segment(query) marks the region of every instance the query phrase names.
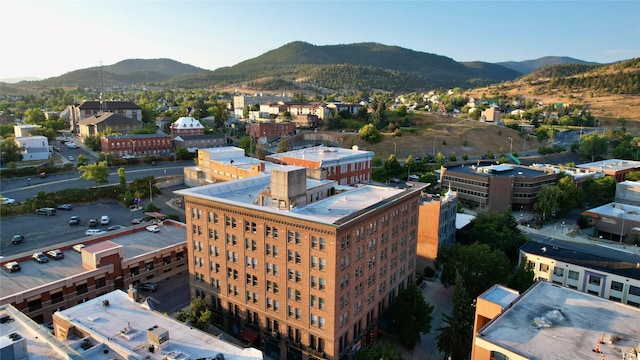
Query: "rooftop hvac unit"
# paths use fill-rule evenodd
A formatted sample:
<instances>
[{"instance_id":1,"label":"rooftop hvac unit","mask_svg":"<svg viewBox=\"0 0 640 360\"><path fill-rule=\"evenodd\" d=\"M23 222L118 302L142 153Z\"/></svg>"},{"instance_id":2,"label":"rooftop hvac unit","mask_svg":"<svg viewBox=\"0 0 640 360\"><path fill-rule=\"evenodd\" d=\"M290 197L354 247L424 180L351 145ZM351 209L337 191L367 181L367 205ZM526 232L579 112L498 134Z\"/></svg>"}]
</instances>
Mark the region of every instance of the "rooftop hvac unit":
<instances>
[{"instance_id":1,"label":"rooftop hvac unit","mask_svg":"<svg viewBox=\"0 0 640 360\"><path fill-rule=\"evenodd\" d=\"M27 345L26 338L16 332L0 337L0 357L4 360L11 360L24 359L28 358Z\"/></svg>"}]
</instances>

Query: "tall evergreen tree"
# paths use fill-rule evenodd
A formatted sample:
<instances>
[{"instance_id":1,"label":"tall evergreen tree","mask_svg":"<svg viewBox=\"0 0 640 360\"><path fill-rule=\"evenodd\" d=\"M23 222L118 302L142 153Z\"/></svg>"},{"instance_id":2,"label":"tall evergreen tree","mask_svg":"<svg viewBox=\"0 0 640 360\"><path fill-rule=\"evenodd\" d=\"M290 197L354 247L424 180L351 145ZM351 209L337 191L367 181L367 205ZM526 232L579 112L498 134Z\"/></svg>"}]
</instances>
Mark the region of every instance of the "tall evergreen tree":
<instances>
[{"instance_id":1,"label":"tall evergreen tree","mask_svg":"<svg viewBox=\"0 0 640 360\"><path fill-rule=\"evenodd\" d=\"M438 329L439 333L436 338L438 348L441 352L448 353L452 359L460 360L469 359L471 354L473 326L474 309L471 305L472 301L465 287L463 278L458 271L455 275L455 288L453 296L453 309L450 315L443 314L443 320L447 325Z\"/></svg>"}]
</instances>

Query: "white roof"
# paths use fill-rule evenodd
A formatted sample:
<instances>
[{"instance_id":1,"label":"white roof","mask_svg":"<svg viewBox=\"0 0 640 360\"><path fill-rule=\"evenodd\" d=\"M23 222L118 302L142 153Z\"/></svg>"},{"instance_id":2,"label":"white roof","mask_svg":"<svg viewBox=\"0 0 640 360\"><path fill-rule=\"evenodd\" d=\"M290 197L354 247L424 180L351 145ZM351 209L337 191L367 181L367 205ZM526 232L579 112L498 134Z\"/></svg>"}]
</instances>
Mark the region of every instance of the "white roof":
<instances>
[{"instance_id":1,"label":"white roof","mask_svg":"<svg viewBox=\"0 0 640 360\"><path fill-rule=\"evenodd\" d=\"M338 147L317 146L315 147L301 149L270 155L273 158L280 159L284 157L288 157L308 160L318 162L325 164L352 160L360 161L373 159L374 153L370 151L366 151L360 150L356 147L349 149Z\"/></svg>"},{"instance_id":2,"label":"white roof","mask_svg":"<svg viewBox=\"0 0 640 360\"><path fill-rule=\"evenodd\" d=\"M224 355L224 360L260 360L264 358L262 352L254 348L242 348L218 338L212 335L181 323L167 316L149 309L145 305L134 302L124 291L116 290L99 297L58 312L54 315L68 321L76 327L90 334L87 338L68 340L67 344L86 357L91 353L95 353L94 348L99 347L107 349L123 358L154 359L188 359L213 358L219 353ZM168 341L158 349L150 352L147 331L161 331L168 330ZM80 346L88 338L93 347L85 350Z\"/></svg>"},{"instance_id":3,"label":"white roof","mask_svg":"<svg viewBox=\"0 0 640 360\"><path fill-rule=\"evenodd\" d=\"M194 129L198 128L202 129L204 128L200 122L196 119L192 117L180 117L180 118L173 123L172 123L171 127L173 128L182 129Z\"/></svg>"}]
</instances>

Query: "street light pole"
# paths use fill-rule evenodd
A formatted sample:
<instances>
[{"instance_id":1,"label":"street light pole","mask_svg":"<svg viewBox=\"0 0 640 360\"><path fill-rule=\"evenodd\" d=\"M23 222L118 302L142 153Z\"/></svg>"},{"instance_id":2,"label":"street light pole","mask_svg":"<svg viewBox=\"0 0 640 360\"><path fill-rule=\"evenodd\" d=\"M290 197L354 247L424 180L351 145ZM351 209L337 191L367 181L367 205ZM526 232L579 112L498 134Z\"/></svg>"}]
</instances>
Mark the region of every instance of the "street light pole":
<instances>
[{"instance_id":1,"label":"street light pole","mask_svg":"<svg viewBox=\"0 0 640 360\"><path fill-rule=\"evenodd\" d=\"M623 209L623 212L621 214L622 222L620 238L620 245L621 247L623 242L624 228L624 215L625 213Z\"/></svg>"},{"instance_id":2,"label":"street light pole","mask_svg":"<svg viewBox=\"0 0 640 360\"><path fill-rule=\"evenodd\" d=\"M149 180L150 190L150 204L152 201L152 180Z\"/></svg>"},{"instance_id":3,"label":"street light pole","mask_svg":"<svg viewBox=\"0 0 640 360\"><path fill-rule=\"evenodd\" d=\"M510 141L510 152L508 153L513 154L512 149L513 138L512 137L508 137L508 138Z\"/></svg>"}]
</instances>

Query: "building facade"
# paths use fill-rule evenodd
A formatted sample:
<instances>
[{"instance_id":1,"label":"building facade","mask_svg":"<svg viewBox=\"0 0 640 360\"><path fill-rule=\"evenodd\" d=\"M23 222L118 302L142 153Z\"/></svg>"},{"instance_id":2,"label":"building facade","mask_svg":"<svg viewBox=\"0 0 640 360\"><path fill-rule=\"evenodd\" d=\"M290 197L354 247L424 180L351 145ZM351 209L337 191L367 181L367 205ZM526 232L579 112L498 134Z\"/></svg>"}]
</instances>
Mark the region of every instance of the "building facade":
<instances>
[{"instance_id":1,"label":"building facade","mask_svg":"<svg viewBox=\"0 0 640 360\"><path fill-rule=\"evenodd\" d=\"M428 266L432 266L437 257L439 249L444 246L451 246L455 243L456 227L457 205L457 194L450 190L444 196L429 194L423 194L420 199L417 253L417 269L421 270Z\"/></svg>"},{"instance_id":2,"label":"building facade","mask_svg":"<svg viewBox=\"0 0 640 360\"><path fill-rule=\"evenodd\" d=\"M214 314L214 323L235 335L254 334L249 340L255 341L260 337L265 354L273 358L300 359L343 359L375 340L378 319L394 300L399 290L407 286L414 279L419 197L423 187L404 189L369 186L336 189L334 181L306 179L305 168L287 166L283 169L272 169L271 174L174 192L184 197L187 220L187 235L190 253L191 295L205 297Z\"/></svg>"},{"instance_id":3,"label":"building facade","mask_svg":"<svg viewBox=\"0 0 640 360\"><path fill-rule=\"evenodd\" d=\"M79 121L88 117L97 117L104 113L114 113L141 122L142 120L142 109L134 103L126 101L108 101L91 100L87 101L84 101L78 104L75 104L69 107L68 115L72 132L79 133L78 123Z\"/></svg>"},{"instance_id":4,"label":"building facade","mask_svg":"<svg viewBox=\"0 0 640 360\"><path fill-rule=\"evenodd\" d=\"M621 182L626 179L626 175L630 172L640 171L640 161L613 159L604 160L595 162L576 165L576 168L586 169L597 172L602 172L606 175L615 178L617 182Z\"/></svg>"},{"instance_id":5,"label":"building facade","mask_svg":"<svg viewBox=\"0 0 640 360\"><path fill-rule=\"evenodd\" d=\"M132 157L153 156L162 156L170 154L173 151L171 137L168 135L154 134L136 134L134 135L110 136L105 136L101 137L101 151L105 153L111 153L117 157L134 156Z\"/></svg>"},{"instance_id":6,"label":"building facade","mask_svg":"<svg viewBox=\"0 0 640 360\"><path fill-rule=\"evenodd\" d=\"M296 124L293 122L253 122L246 124L246 130L248 135L255 141L260 138L278 138L285 137L296 134Z\"/></svg>"},{"instance_id":7,"label":"building facade","mask_svg":"<svg viewBox=\"0 0 640 360\"><path fill-rule=\"evenodd\" d=\"M265 171L269 163L264 162L244 155L244 149L234 147L226 146L216 148L198 149L198 166L184 167L184 177L186 186L199 186L217 182L221 182L246 178L265 174Z\"/></svg>"},{"instance_id":8,"label":"building facade","mask_svg":"<svg viewBox=\"0 0 640 360\"><path fill-rule=\"evenodd\" d=\"M441 184L457 192L461 201L465 201L481 210L494 210L503 211L509 208L516 210L531 210L539 192L544 185L555 185L557 181L556 174L526 167L506 165L457 165L445 168L441 174Z\"/></svg>"},{"instance_id":9,"label":"building facade","mask_svg":"<svg viewBox=\"0 0 640 360\"><path fill-rule=\"evenodd\" d=\"M110 130L115 133L128 134L143 127L142 122L116 113L103 113L101 114L85 118L77 122L79 136L84 139L90 136L99 136L99 134L105 132L106 130Z\"/></svg>"},{"instance_id":10,"label":"building facade","mask_svg":"<svg viewBox=\"0 0 640 360\"><path fill-rule=\"evenodd\" d=\"M372 164L374 153L370 151L359 150L357 145L350 149L335 147L316 146L318 147L307 148L281 153L269 155L267 159L273 162L285 165L301 166L306 168L310 171L323 172L326 179L337 181L341 185L351 185L359 183L369 183L372 178Z\"/></svg>"},{"instance_id":11,"label":"building facade","mask_svg":"<svg viewBox=\"0 0 640 360\"><path fill-rule=\"evenodd\" d=\"M47 160L50 158L50 154L48 138L45 136L28 136L26 137L16 137L15 141L20 149L24 161L35 160Z\"/></svg>"},{"instance_id":12,"label":"building facade","mask_svg":"<svg viewBox=\"0 0 640 360\"><path fill-rule=\"evenodd\" d=\"M171 136L174 138L178 136L193 135L204 135L204 126L196 119L192 117L181 117L171 124L170 129Z\"/></svg>"}]
</instances>

